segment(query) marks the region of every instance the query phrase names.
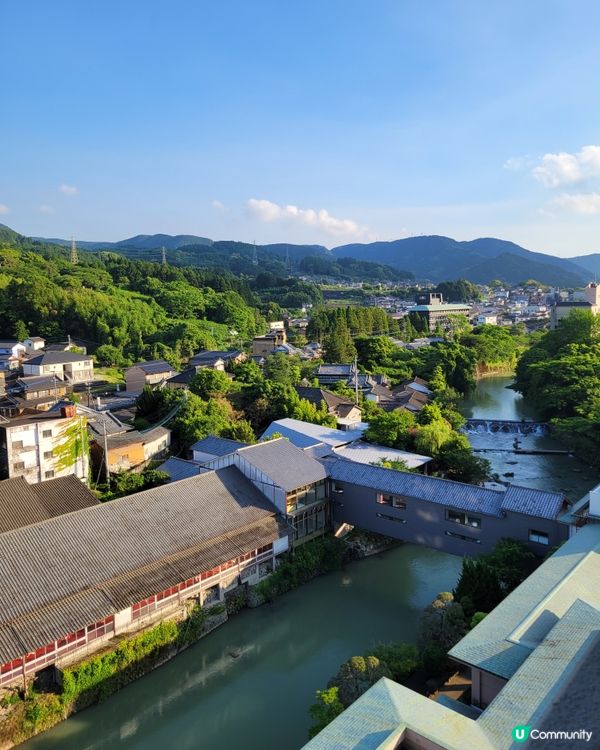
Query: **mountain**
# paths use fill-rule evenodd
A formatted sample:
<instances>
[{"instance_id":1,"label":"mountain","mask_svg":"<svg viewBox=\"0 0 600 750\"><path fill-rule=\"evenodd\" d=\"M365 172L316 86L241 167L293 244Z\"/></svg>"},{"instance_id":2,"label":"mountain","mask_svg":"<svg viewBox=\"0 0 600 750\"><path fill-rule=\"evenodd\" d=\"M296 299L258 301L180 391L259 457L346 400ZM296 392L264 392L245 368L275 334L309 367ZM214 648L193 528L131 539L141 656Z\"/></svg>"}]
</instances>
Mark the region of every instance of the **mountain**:
<instances>
[{"instance_id":1,"label":"mountain","mask_svg":"<svg viewBox=\"0 0 600 750\"><path fill-rule=\"evenodd\" d=\"M77 240L77 246L82 249L91 250L117 250L123 248L130 248L138 250L147 250L160 249L164 247L168 250L175 250L187 245L212 245L213 241L208 238L191 235L179 235L155 234L153 235L139 235L116 242L82 241ZM49 238L33 237L33 240L66 246L70 246L71 240L56 238Z\"/></svg>"},{"instance_id":2,"label":"mountain","mask_svg":"<svg viewBox=\"0 0 600 750\"><path fill-rule=\"evenodd\" d=\"M593 254L577 256L570 259L586 270L600 278L600 253L593 253Z\"/></svg>"},{"instance_id":3,"label":"mountain","mask_svg":"<svg viewBox=\"0 0 600 750\"><path fill-rule=\"evenodd\" d=\"M414 237L388 242L379 242L338 246L331 251L335 256L376 260L396 268L405 269L414 273L416 278L437 281L464 278L474 282L483 283L498 279L510 284L516 284L525 279L533 278L543 283L561 286L578 286L588 280L589 272L582 264L547 254L530 251L514 243L494 238L481 238L470 241L457 241L448 237L434 235Z\"/></svg>"}]
</instances>

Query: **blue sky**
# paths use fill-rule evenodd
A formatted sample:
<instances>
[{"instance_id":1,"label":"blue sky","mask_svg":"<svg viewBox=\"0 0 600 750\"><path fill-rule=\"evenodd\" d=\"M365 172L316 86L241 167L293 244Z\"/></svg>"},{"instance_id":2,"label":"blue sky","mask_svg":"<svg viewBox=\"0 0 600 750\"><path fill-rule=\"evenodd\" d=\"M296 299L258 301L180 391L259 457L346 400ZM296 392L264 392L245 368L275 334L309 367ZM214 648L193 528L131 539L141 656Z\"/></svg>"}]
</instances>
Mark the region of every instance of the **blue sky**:
<instances>
[{"instance_id":1,"label":"blue sky","mask_svg":"<svg viewBox=\"0 0 600 750\"><path fill-rule=\"evenodd\" d=\"M567 255L600 251L600 109L598 94L600 4L594 1L510 0L483 2L439 0L328 0L295 2L106 0L100 3L33 0L1 5L0 22L4 30L0 50L0 221L26 234L112 241L139 233L193 233L220 239L322 243L328 246L417 234L444 234L461 239L496 235L533 249Z\"/></svg>"}]
</instances>

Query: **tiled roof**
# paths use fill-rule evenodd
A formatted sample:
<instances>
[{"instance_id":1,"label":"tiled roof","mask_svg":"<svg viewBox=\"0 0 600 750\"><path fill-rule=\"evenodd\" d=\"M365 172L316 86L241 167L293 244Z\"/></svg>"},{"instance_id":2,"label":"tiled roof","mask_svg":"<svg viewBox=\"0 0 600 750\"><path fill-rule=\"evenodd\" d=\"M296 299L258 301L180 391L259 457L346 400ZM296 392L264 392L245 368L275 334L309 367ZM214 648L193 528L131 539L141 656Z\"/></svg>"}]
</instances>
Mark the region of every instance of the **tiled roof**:
<instances>
[{"instance_id":1,"label":"tiled roof","mask_svg":"<svg viewBox=\"0 0 600 750\"><path fill-rule=\"evenodd\" d=\"M91 362L92 358L91 356L64 351L48 351L41 354L25 360L24 364L29 365L37 365L35 366L45 365L64 364L84 361Z\"/></svg>"},{"instance_id":2,"label":"tiled roof","mask_svg":"<svg viewBox=\"0 0 600 750\"><path fill-rule=\"evenodd\" d=\"M416 498L451 507L498 517L501 515L502 492L468 484L357 463L344 459L325 460L330 478L387 492Z\"/></svg>"},{"instance_id":3,"label":"tiled roof","mask_svg":"<svg viewBox=\"0 0 600 750\"><path fill-rule=\"evenodd\" d=\"M215 362L219 359L221 359L225 362L235 359L241 355L241 351L237 350L223 351L211 350L209 351L201 351L192 356L190 360L190 365L197 364Z\"/></svg>"},{"instance_id":4,"label":"tiled roof","mask_svg":"<svg viewBox=\"0 0 600 750\"><path fill-rule=\"evenodd\" d=\"M154 374L168 372L174 372L175 368L164 360L154 360L156 361L139 362L132 366L143 370L147 374Z\"/></svg>"},{"instance_id":5,"label":"tiled roof","mask_svg":"<svg viewBox=\"0 0 600 750\"><path fill-rule=\"evenodd\" d=\"M0 535L0 664L117 611L145 597L172 586L232 558L275 540L286 533L275 518L276 510L234 466L215 472L210 472L54 518Z\"/></svg>"},{"instance_id":6,"label":"tiled roof","mask_svg":"<svg viewBox=\"0 0 600 750\"><path fill-rule=\"evenodd\" d=\"M248 447L248 443L220 437L214 435L210 435L192 444L191 450L205 453L221 457L233 453L240 448Z\"/></svg>"},{"instance_id":7,"label":"tiled roof","mask_svg":"<svg viewBox=\"0 0 600 750\"><path fill-rule=\"evenodd\" d=\"M354 365L350 364L322 364L318 366L316 373L317 377L320 375L338 375L341 377L348 376L354 372Z\"/></svg>"},{"instance_id":8,"label":"tiled roof","mask_svg":"<svg viewBox=\"0 0 600 750\"><path fill-rule=\"evenodd\" d=\"M318 407L324 402L329 410L337 410L340 406L349 407L354 407L354 404L348 401L348 399L326 390L316 387L307 387L297 386L295 389L300 398L308 401Z\"/></svg>"},{"instance_id":9,"label":"tiled roof","mask_svg":"<svg viewBox=\"0 0 600 750\"><path fill-rule=\"evenodd\" d=\"M99 504L98 500L80 480L74 476L61 477L35 484L30 484L22 477L0 481L0 533L32 524L66 513Z\"/></svg>"},{"instance_id":10,"label":"tiled roof","mask_svg":"<svg viewBox=\"0 0 600 750\"><path fill-rule=\"evenodd\" d=\"M520 486L510 485L505 492L502 504L502 510L516 512L540 518L551 519L556 519L563 507L565 501L564 496L560 493L554 493Z\"/></svg>"},{"instance_id":11,"label":"tiled roof","mask_svg":"<svg viewBox=\"0 0 600 750\"><path fill-rule=\"evenodd\" d=\"M297 448L287 440L283 438L264 442L242 449L237 453L240 457L267 475L274 484L288 491L325 479L328 475L321 463Z\"/></svg>"},{"instance_id":12,"label":"tiled roof","mask_svg":"<svg viewBox=\"0 0 600 750\"><path fill-rule=\"evenodd\" d=\"M189 385L197 373L196 367L189 367L181 372L174 375L167 380L168 383L179 383Z\"/></svg>"}]
</instances>

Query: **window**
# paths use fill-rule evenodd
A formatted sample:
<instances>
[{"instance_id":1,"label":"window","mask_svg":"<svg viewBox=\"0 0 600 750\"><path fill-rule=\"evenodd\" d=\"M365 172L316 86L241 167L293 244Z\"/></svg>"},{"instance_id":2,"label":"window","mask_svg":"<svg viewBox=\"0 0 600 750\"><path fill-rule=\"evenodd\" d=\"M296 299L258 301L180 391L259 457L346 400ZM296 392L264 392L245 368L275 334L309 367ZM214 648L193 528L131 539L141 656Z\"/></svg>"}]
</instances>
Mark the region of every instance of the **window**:
<instances>
[{"instance_id":1,"label":"window","mask_svg":"<svg viewBox=\"0 0 600 750\"><path fill-rule=\"evenodd\" d=\"M481 528L481 519L478 517L467 514L467 513L450 510L446 510L446 520L475 528Z\"/></svg>"},{"instance_id":2,"label":"window","mask_svg":"<svg viewBox=\"0 0 600 750\"><path fill-rule=\"evenodd\" d=\"M389 506L400 509L406 509L406 503L404 499L398 496L390 494L379 493L377 497L377 503L380 504Z\"/></svg>"},{"instance_id":3,"label":"window","mask_svg":"<svg viewBox=\"0 0 600 750\"><path fill-rule=\"evenodd\" d=\"M50 471L46 471L44 475L45 479L50 479L54 477L55 473L53 470L48 470Z\"/></svg>"},{"instance_id":4,"label":"window","mask_svg":"<svg viewBox=\"0 0 600 750\"><path fill-rule=\"evenodd\" d=\"M48 460L52 458L53 458L53 451L45 451L43 455L44 459Z\"/></svg>"},{"instance_id":5,"label":"window","mask_svg":"<svg viewBox=\"0 0 600 750\"><path fill-rule=\"evenodd\" d=\"M22 440L17 440L19 441L13 441L12 444L12 448L16 450L23 449L24 445Z\"/></svg>"},{"instance_id":6,"label":"window","mask_svg":"<svg viewBox=\"0 0 600 750\"><path fill-rule=\"evenodd\" d=\"M381 513L376 513L376 517L389 521L396 522L404 524L406 524L406 520L404 519L388 515Z\"/></svg>"},{"instance_id":7,"label":"window","mask_svg":"<svg viewBox=\"0 0 600 750\"><path fill-rule=\"evenodd\" d=\"M529 530L529 541L534 542L545 545L549 545L549 537L547 533L535 530L531 529L533 530Z\"/></svg>"},{"instance_id":8,"label":"window","mask_svg":"<svg viewBox=\"0 0 600 750\"><path fill-rule=\"evenodd\" d=\"M51 438L52 436L52 430L50 429L46 429L48 430L43 430L42 435L43 438Z\"/></svg>"},{"instance_id":9,"label":"window","mask_svg":"<svg viewBox=\"0 0 600 750\"><path fill-rule=\"evenodd\" d=\"M481 540L476 538L467 536L462 534L450 531L446 531L445 534L450 537L462 540L463 541L472 542L477 544L481 544Z\"/></svg>"},{"instance_id":10,"label":"window","mask_svg":"<svg viewBox=\"0 0 600 750\"><path fill-rule=\"evenodd\" d=\"M13 464L13 467L14 471L21 471L25 469L25 463L23 462L17 462Z\"/></svg>"}]
</instances>

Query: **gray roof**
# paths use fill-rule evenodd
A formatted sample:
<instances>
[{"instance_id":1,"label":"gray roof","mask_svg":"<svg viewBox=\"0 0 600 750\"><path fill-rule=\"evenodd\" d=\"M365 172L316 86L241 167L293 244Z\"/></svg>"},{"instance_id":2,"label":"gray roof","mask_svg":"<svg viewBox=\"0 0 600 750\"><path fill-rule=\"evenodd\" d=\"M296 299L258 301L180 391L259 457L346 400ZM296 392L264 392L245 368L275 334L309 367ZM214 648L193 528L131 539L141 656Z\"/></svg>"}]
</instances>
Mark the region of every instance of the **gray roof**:
<instances>
[{"instance_id":1,"label":"gray roof","mask_svg":"<svg viewBox=\"0 0 600 750\"><path fill-rule=\"evenodd\" d=\"M279 438L244 448L237 452L239 456L268 476L274 484L282 488L286 491L291 491L303 486L325 479L327 475L325 469L321 463L308 455L284 438Z\"/></svg>"},{"instance_id":2,"label":"gray roof","mask_svg":"<svg viewBox=\"0 0 600 750\"><path fill-rule=\"evenodd\" d=\"M71 475L53 479L36 484L30 484L22 477L7 479L0 482L0 533L32 524L69 512L97 505L99 502L89 489L76 477Z\"/></svg>"},{"instance_id":3,"label":"gray roof","mask_svg":"<svg viewBox=\"0 0 600 750\"><path fill-rule=\"evenodd\" d=\"M220 457L233 453L240 448L244 448L249 445L243 442L220 437L213 435L210 435L198 441L191 446L191 450L205 453Z\"/></svg>"},{"instance_id":4,"label":"gray roof","mask_svg":"<svg viewBox=\"0 0 600 750\"><path fill-rule=\"evenodd\" d=\"M131 430L124 432L115 433L107 435L107 444L109 449L113 447L131 445L137 443L147 444L162 437L170 434L170 430L164 426L159 426L143 431ZM102 441L98 438L97 442L102 448ZM100 431L98 434L102 434Z\"/></svg>"},{"instance_id":5,"label":"gray roof","mask_svg":"<svg viewBox=\"0 0 600 750\"><path fill-rule=\"evenodd\" d=\"M322 443L333 447L350 443L363 435L365 429L357 429L344 431L291 418L285 418L272 422L262 435L263 439L278 433L287 438L297 447L304 449Z\"/></svg>"},{"instance_id":6,"label":"gray roof","mask_svg":"<svg viewBox=\"0 0 600 750\"><path fill-rule=\"evenodd\" d=\"M175 368L164 360L154 360L156 361L138 362L131 367L136 367L142 369L147 374L154 374L166 372L175 372Z\"/></svg>"},{"instance_id":7,"label":"gray roof","mask_svg":"<svg viewBox=\"0 0 600 750\"><path fill-rule=\"evenodd\" d=\"M235 359L241 355L242 353L238 350L218 351L216 350L209 350L205 351L201 351L197 353L190 358L190 364L196 364L213 362L221 359L226 362Z\"/></svg>"},{"instance_id":8,"label":"gray roof","mask_svg":"<svg viewBox=\"0 0 600 750\"><path fill-rule=\"evenodd\" d=\"M92 357L88 355L74 353L67 351L46 351L44 353L25 360L24 364L31 365L44 365L63 364L84 361L92 361Z\"/></svg>"},{"instance_id":9,"label":"gray roof","mask_svg":"<svg viewBox=\"0 0 600 750\"><path fill-rule=\"evenodd\" d=\"M563 508L565 501L564 496L560 493L556 493L518 486L514 485L510 485L505 492L502 504L502 510L516 512L541 518L550 519L556 519Z\"/></svg>"},{"instance_id":10,"label":"gray roof","mask_svg":"<svg viewBox=\"0 0 600 750\"><path fill-rule=\"evenodd\" d=\"M172 457L156 468L158 470L166 473L170 476L170 481L177 481L191 477L208 471L208 469L202 467L199 463L175 457Z\"/></svg>"},{"instance_id":11,"label":"gray roof","mask_svg":"<svg viewBox=\"0 0 600 750\"><path fill-rule=\"evenodd\" d=\"M353 364L322 364L317 367L316 373L317 377L320 375L338 375L342 378L353 373L355 368Z\"/></svg>"},{"instance_id":12,"label":"gray roof","mask_svg":"<svg viewBox=\"0 0 600 750\"><path fill-rule=\"evenodd\" d=\"M451 657L507 679L511 677L529 656L534 648L545 638L549 630L565 613L576 599L581 599L600 609L600 525L588 524L565 544L494 609L493 614L487 617L465 636L450 652Z\"/></svg>"},{"instance_id":13,"label":"gray roof","mask_svg":"<svg viewBox=\"0 0 600 750\"><path fill-rule=\"evenodd\" d=\"M26 391L47 390L51 390L57 388L65 389L65 383L54 375L42 375L38 376L32 376L19 378L16 382L15 387Z\"/></svg>"},{"instance_id":14,"label":"gray roof","mask_svg":"<svg viewBox=\"0 0 600 750\"><path fill-rule=\"evenodd\" d=\"M179 383L189 385L197 373L196 367L189 367L184 370L168 378L167 382L172 383Z\"/></svg>"},{"instance_id":15,"label":"gray roof","mask_svg":"<svg viewBox=\"0 0 600 750\"><path fill-rule=\"evenodd\" d=\"M300 398L308 401L318 407L324 402L329 410L336 410L340 405L354 407L354 404L347 399L327 390L316 387L310 387L296 386L295 389Z\"/></svg>"},{"instance_id":16,"label":"gray roof","mask_svg":"<svg viewBox=\"0 0 600 750\"><path fill-rule=\"evenodd\" d=\"M370 443L360 440L333 449L335 454L345 459L363 464L372 465L386 459L404 461L409 469L420 467L432 460L432 458L424 455L408 452Z\"/></svg>"},{"instance_id":17,"label":"gray roof","mask_svg":"<svg viewBox=\"0 0 600 750\"><path fill-rule=\"evenodd\" d=\"M4 663L51 641L220 564L275 540L286 533L275 518L276 510L237 468L229 467L215 472L210 472L54 518L0 535L0 663Z\"/></svg>"}]
</instances>

